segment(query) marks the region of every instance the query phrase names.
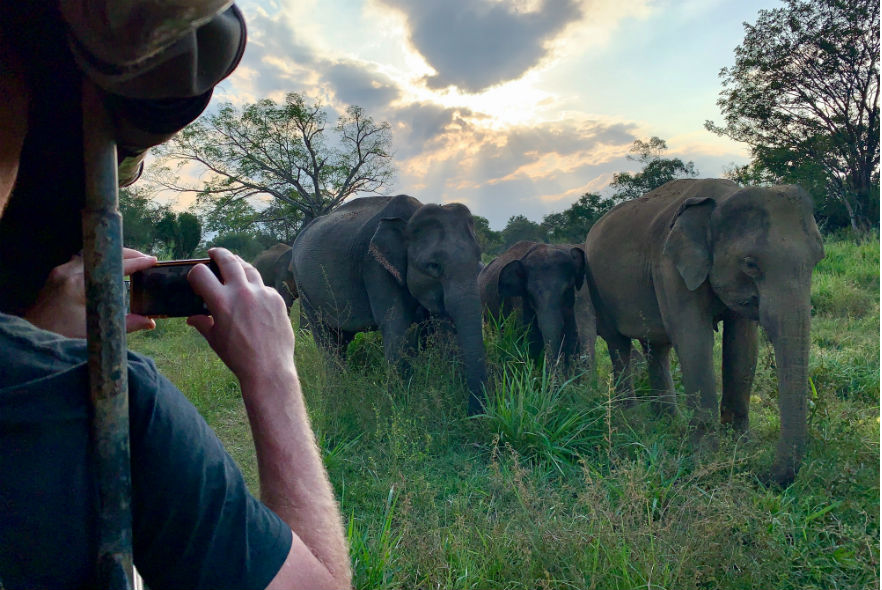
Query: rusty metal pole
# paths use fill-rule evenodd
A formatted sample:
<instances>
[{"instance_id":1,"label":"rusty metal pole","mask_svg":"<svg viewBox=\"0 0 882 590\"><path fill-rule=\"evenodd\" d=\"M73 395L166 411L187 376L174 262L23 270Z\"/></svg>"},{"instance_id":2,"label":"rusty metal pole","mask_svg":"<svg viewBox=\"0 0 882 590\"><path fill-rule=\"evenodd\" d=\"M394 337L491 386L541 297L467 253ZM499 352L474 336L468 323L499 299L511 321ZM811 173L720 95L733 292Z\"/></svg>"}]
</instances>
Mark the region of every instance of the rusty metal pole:
<instances>
[{"instance_id":1,"label":"rusty metal pole","mask_svg":"<svg viewBox=\"0 0 882 590\"><path fill-rule=\"evenodd\" d=\"M125 317L126 313L122 255L122 222L118 207L116 146L109 117L99 91L92 83L85 81L82 96L86 201L82 219L86 294L88 363L92 405L92 454L99 500L98 554L96 571L100 587L129 590L133 585L131 490Z\"/></svg>"}]
</instances>

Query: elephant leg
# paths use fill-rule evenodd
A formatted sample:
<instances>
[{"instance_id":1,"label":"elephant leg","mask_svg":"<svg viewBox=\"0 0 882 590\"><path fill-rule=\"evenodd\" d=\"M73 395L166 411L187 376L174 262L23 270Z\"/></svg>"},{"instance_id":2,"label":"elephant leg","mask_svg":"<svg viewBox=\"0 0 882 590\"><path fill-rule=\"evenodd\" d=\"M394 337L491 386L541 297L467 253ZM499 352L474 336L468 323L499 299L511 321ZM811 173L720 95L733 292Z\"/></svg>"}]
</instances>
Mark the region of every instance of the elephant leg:
<instances>
[{"instance_id":1,"label":"elephant leg","mask_svg":"<svg viewBox=\"0 0 882 590\"><path fill-rule=\"evenodd\" d=\"M544 344L541 331L536 314L529 305L524 304L522 322L527 328L527 335L528 351L531 358L538 363L544 358L545 354Z\"/></svg>"},{"instance_id":2,"label":"elephant leg","mask_svg":"<svg viewBox=\"0 0 882 590\"><path fill-rule=\"evenodd\" d=\"M631 373L631 365L630 361L632 344L631 339L618 333L605 338L612 364L617 400L626 407L632 405L634 401L634 392Z\"/></svg>"},{"instance_id":3,"label":"elephant leg","mask_svg":"<svg viewBox=\"0 0 882 590\"><path fill-rule=\"evenodd\" d=\"M696 314L693 318L682 317L673 332L673 343L680 362L683 383L689 407L693 412L693 424L697 429L699 439L703 433L712 429L717 406L713 361L713 332L710 319Z\"/></svg>"},{"instance_id":4,"label":"elephant leg","mask_svg":"<svg viewBox=\"0 0 882 590\"><path fill-rule=\"evenodd\" d=\"M317 343L326 353L338 359L343 359L345 355L346 346L349 342L343 343L343 331L326 324L312 322L313 327L312 332Z\"/></svg>"},{"instance_id":5,"label":"elephant leg","mask_svg":"<svg viewBox=\"0 0 882 590\"><path fill-rule=\"evenodd\" d=\"M660 344L656 343L645 343L644 348L644 353L646 360L655 411L659 414L668 414L672 415L676 413L676 398L670 368L670 357L671 345L667 343Z\"/></svg>"},{"instance_id":6,"label":"elephant leg","mask_svg":"<svg viewBox=\"0 0 882 590\"><path fill-rule=\"evenodd\" d=\"M724 319L722 362L722 398L720 410L721 424L732 424L736 432L745 432L749 425L749 399L756 367L758 348L757 325L755 321L729 314Z\"/></svg>"}]
</instances>

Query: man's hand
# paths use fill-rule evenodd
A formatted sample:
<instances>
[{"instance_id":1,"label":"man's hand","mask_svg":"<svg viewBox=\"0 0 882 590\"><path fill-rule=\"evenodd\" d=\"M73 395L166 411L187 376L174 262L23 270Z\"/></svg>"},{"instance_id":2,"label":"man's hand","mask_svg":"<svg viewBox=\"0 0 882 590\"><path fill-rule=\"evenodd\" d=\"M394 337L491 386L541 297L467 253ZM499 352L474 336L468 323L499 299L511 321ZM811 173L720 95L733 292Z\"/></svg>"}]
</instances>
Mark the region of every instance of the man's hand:
<instances>
[{"instance_id":1,"label":"man's hand","mask_svg":"<svg viewBox=\"0 0 882 590\"><path fill-rule=\"evenodd\" d=\"M36 326L72 338L86 338L86 303L83 258L77 253L69 261L52 269L35 303L24 313L24 318ZM125 275L154 266L157 258L129 248L123 248L123 266ZM126 332L155 328L155 323L152 319L136 314L127 314L126 319Z\"/></svg>"},{"instance_id":2,"label":"man's hand","mask_svg":"<svg viewBox=\"0 0 882 590\"><path fill-rule=\"evenodd\" d=\"M199 331L239 380L256 450L262 501L292 528L292 545L287 557L268 588L348 588L351 584L349 556L341 517L310 426L294 362L294 334L283 298L273 289L265 286L257 270L224 248L210 250L210 257L217 263L223 283L204 265L196 265L187 276L195 292L202 297L212 315L191 316L187 321Z\"/></svg>"},{"instance_id":3,"label":"man's hand","mask_svg":"<svg viewBox=\"0 0 882 590\"><path fill-rule=\"evenodd\" d=\"M287 369L293 370L294 336L283 299L274 289L265 286L257 270L250 264L223 248L215 248L208 252L220 270L223 283L204 265L197 265L190 271L188 278L196 294L202 297L212 315L192 316L186 321L202 334L221 359L245 386L249 384Z\"/></svg>"}]
</instances>

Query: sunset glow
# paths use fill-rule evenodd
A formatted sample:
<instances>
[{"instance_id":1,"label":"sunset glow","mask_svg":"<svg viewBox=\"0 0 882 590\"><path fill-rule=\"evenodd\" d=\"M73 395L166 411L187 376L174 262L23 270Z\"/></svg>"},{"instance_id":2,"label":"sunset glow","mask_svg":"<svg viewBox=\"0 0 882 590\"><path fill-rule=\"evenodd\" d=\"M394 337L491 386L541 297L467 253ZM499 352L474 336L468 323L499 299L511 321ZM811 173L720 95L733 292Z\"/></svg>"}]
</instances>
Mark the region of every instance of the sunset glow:
<instances>
[{"instance_id":1,"label":"sunset glow","mask_svg":"<svg viewBox=\"0 0 882 590\"><path fill-rule=\"evenodd\" d=\"M772 0L752 0L748 2L631 0L370 0L295 1L247 0L239 3L249 24L249 45L240 67L216 92L217 99L242 104L267 97L279 100L293 90L327 105L330 123L349 104L361 105L373 118L391 123L398 180L386 193L410 193L426 202L464 202L499 229L511 215L523 214L533 219L564 208L587 191L603 192L615 172L635 169L635 163L625 157L634 140L658 136L668 141L669 155L693 161L702 176L720 176L732 163L743 164L749 159L745 147L704 131L705 119L720 119L715 103L719 90L718 71L733 61L732 52L743 36L742 22L754 20L758 10L775 4Z\"/></svg>"}]
</instances>

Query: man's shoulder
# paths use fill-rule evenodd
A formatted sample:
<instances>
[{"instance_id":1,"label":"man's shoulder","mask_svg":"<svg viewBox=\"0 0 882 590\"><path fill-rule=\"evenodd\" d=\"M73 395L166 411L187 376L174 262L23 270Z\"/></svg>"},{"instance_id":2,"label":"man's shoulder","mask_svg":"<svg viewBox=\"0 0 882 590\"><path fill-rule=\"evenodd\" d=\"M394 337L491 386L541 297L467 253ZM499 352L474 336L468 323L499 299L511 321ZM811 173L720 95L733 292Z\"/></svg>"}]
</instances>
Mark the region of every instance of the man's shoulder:
<instances>
[{"instance_id":1,"label":"man's shoulder","mask_svg":"<svg viewBox=\"0 0 882 590\"><path fill-rule=\"evenodd\" d=\"M85 366L88 361L88 350L85 340L68 338L36 327L25 320L18 317L0 313L0 366L4 367L0 377L0 390L59 374L66 373ZM152 360L137 353L129 351L128 356L129 376L139 381L154 382L158 379L158 372Z\"/></svg>"}]
</instances>

